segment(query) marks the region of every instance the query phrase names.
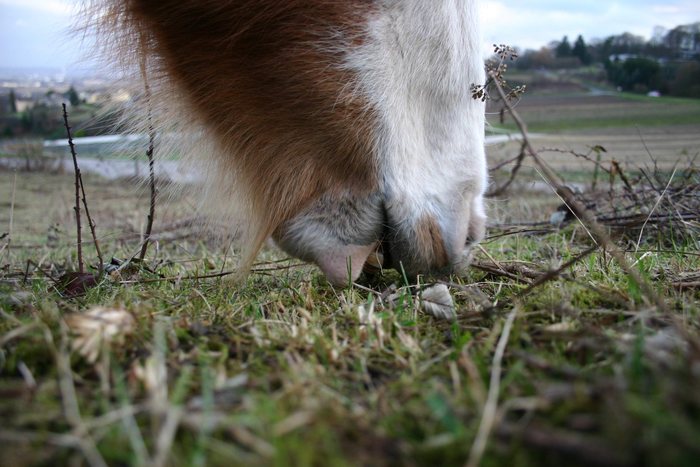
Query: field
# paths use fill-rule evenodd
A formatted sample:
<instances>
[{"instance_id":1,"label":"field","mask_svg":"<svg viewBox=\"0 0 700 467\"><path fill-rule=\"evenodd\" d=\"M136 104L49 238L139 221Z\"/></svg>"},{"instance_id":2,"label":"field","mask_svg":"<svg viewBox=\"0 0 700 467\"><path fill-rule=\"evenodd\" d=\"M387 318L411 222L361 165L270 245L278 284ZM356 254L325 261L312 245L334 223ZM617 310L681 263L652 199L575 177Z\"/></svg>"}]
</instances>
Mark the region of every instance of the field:
<instances>
[{"instance_id":1,"label":"field","mask_svg":"<svg viewBox=\"0 0 700 467\"><path fill-rule=\"evenodd\" d=\"M199 229L196 203L184 192L157 206L155 237L145 261L114 271L82 295L70 298L58 279L77 265L71 175L0 172L0 224L5 235L0 246L0 465L341 465L695 466L700 455L700 263L698 215L684 210L697 201L698 171L689 161L700 149L698 103L605 97L611 103L600 125L559 126L562 121L593 120L602 102L591 105L579 95L536 93L518 106L532 128L534 145L561 150L544 154L566 176L588 188L593 182L594 165L568 151L601 154L601 168L613 158L621 162L631 188L626 192L619 171L600 175L598 191L584 194L598 213L618 213L606 223L619 249L666 305L659 307L603 248L594 248L586 227L574 220L555 226L549 220L562 201L535 183L536 170L520 174L507 192L489 200L489 236L474 253L474 267L458 277L421 277L417 285L390 271L342 290L331 287L315 269L266 248L247 279L237 284L227 275L237 259L227 243ZM129 259L138 251L148 205L148 193L130 181L87 177L85 186L105 258ZM439 319L426 313L429 302L418 291L431 284L445 285L454 301L455 321ZM519 142L489 147L492 165L518 155ZM621 222L621 210L629 207L647 223ZM85 259L94 266L97 258L84 227ZM507 178L510 166L494 172L494 185ZM683 115L684 121L661 121L663 115Z\"/></svg>"}]
</instances>

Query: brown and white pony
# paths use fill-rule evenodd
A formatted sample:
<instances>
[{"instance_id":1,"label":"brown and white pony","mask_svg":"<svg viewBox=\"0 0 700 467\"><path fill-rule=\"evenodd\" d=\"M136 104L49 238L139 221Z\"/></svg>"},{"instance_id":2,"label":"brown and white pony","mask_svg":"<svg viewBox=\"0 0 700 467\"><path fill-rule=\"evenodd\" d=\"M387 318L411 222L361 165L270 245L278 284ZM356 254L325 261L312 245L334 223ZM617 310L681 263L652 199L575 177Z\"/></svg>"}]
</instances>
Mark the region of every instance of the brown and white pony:
<instances>
[{"instance_id":1,"label":"brown and white pony","mask_svg":"<svg viewBox=\"0 0 700 467\"><path fill-rule=\"evenodd\" d=\"M369 255L381 249L386 267L403 268L408 275L450 270L462 264L467 245L483 237L485 220L482 196L487 182L484 148L484 103L471 98L470 84L484 82L477 0L92 0L90 12L109 51L139 66L152 90L153 119L158 130L188 135L189 145L176 148L207 176L206 188L234 219L242 240L244 266L250 263L268 236L289 254L318 265L332 283L343 284L356 279Z\"/></svg>"}]
</instances>

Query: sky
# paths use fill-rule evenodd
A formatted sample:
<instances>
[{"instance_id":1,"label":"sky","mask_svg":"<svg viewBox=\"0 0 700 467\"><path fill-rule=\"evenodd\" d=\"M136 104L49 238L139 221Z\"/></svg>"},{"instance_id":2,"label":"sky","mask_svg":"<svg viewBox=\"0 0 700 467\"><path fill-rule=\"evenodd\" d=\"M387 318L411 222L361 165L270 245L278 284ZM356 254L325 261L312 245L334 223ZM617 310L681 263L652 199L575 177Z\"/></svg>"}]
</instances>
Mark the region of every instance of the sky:
<instances>
[{"instance_id":1,"label":"sky","mask_svg":"<svg viewBox=\"0 0 700 467\"><path fill-rule=\"evenodd\" d=\"M679 25L700 21L700 1L696 0L573 0L565 1L543 0L482 0L482 17L486 44L501 43L521 48L539 48L566 35L573 41L580 33L588 41L628 31L650 39L655 25L671 28ZM67 31L72 23L71 16L78 2L74 0L0 0L0 68L46 67L72 70L86 67L77 64L84 63L87 52L81 49L80 40L69 37Z\"/></svg>"}]
</instances>

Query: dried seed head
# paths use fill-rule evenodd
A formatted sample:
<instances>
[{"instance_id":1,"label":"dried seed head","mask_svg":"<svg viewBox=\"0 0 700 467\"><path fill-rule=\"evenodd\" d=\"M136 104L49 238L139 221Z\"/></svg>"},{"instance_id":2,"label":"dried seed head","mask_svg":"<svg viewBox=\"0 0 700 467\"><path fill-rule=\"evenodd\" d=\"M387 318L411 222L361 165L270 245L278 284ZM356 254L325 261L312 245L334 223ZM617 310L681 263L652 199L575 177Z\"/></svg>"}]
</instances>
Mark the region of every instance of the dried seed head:
<instances>
[{"instance_id":1,"label":"dried seed head","mask_svg":"<svg viewBox=\"0 0 700 467\"><path fill-rule=\"evenodd\" d=\"M84 313L72 314L66 317L66 321L74 336L72 343L72 348L92 363L96 361L101 351L105 345L109 345L114 342L121 343L127 335L133 332L135 321L132 315L125 310L116 308L96 307Z\"/></svg>"}]
</instances>

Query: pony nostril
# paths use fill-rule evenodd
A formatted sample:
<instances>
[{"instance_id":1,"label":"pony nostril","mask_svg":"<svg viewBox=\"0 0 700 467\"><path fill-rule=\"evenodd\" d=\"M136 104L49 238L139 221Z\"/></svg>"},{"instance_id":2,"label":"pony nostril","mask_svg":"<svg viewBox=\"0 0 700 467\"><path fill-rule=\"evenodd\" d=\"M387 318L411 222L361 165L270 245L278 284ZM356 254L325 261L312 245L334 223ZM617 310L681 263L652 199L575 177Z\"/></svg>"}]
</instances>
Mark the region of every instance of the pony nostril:
<instances>
[{"instance_id":1,"label":"pony nostril","mask_svg":"<svg viewBox=\"0 0 700 467\"><path fill-rule=\"evenodd\" d=\"M451 255L436 217L429 215L421 217L417 222L409 223L392 223L390 219L386 226L381 245L384 256L384 265L405 273L410 276L435 272L441 272L451 265L450 257Z\"/></svg>"}]
</instances>

